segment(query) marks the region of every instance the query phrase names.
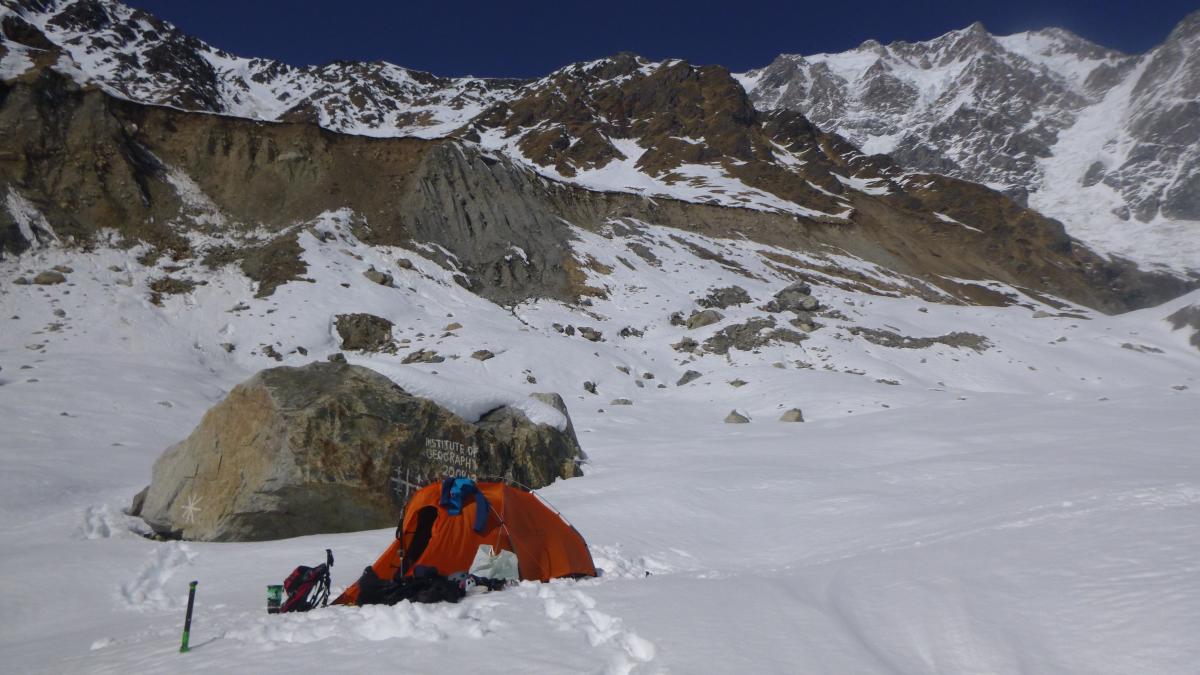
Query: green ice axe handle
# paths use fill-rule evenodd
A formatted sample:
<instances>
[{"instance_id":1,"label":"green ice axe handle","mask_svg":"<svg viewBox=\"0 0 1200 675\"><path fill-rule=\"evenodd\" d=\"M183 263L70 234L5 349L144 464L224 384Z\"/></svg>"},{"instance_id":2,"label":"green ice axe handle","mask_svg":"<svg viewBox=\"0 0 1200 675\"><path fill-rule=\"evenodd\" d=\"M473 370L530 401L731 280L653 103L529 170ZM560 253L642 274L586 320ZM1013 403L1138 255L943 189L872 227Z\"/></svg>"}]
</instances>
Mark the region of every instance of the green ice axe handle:
<instances>
[{"instance_id":1,"label":"green ice axe handle","mask_svg":"<svg viewBox=\"0 0 1200 675\"><path fill-rule=\"evenodd\" d=\"M189 636L195 597L196 589L198 581L192 581L189 585L189 594L181 645L180 649L180 653L185 653L189 651Z\"/></svg>"}]
</instances>

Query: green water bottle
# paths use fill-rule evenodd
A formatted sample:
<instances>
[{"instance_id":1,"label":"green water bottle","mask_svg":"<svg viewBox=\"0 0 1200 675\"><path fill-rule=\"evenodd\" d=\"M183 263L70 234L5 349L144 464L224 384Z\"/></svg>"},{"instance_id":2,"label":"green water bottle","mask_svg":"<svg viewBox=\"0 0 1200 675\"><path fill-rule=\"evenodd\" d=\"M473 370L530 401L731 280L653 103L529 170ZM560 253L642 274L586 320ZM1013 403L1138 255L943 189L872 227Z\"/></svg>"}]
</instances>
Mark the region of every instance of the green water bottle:
<instances>
[{"instance_id":1,"label":"green water bottle","mask_svg":"<svg viewBox=\"0 0 1200 675\"><path fill-rule=\"evenodd\" d=\"M267 610L269 614L279 613L282 600L283 590L283 585L267 585Z\"/></svg>"}]
</instances>

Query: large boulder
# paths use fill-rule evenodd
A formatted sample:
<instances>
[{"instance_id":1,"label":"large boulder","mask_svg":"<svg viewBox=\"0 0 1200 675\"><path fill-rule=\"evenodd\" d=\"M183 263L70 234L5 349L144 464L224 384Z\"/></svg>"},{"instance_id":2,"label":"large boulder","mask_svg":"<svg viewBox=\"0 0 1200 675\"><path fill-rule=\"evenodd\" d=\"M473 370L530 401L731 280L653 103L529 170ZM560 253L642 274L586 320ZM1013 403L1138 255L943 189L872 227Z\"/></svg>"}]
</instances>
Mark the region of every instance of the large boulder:
<instances>
[{"instance_id":1,"label":"large boulder","mask_svg":"<svg viewBox=\"0 0 1200 675\"><path fill-rule=\"evenodd\" d=\"M395 525L408 487L425 484L442 476L504 477L537 488L561 478L582 475L578 465L583 457L568 416L564 428L531 422L520 409L500 406L473 423L428 400L411 395L379 372L341 362L316 362L303 367L279 367L265 370L234 388L224 400L209 410L189 437L169 449L155 462L152 480L138 514L157 532L168 537L215 541L264 540L318 533L363 530ZM566 414L561 398L542 394L537 397Z\"/></svg>"},{"instance_id":2,"label":"large boulder","mask_svg":"<svg viewBox=\"0 0 1200 675\"><path fill-rule=\"evenodd\" d=\"M803 282L794 282L780 291L762 308L766 311L773 312L793 311L798 312L811 312L819 308L820 304L811 294L811 287Z\"/></svg>"},{"instance_id":3,"label":"large boulder","mask_svg":"<svg viewBox=\"0 0 1200 675\"><path fill-rule=\"evenodd\" d=\"M394 325L391 321L368 313L353 313L349 314L340 314L335 317L335 327L341 340L341 349L348 350L375 351L388 350L392 345L392 329Z\"/></svg>"},{"instance_id":4,"label":"large boulder","mask_svg":"<svg viewBox=\"0 0 1200 675\"><path fill-rule=\"evenodd\" d=\"M719 322L724 319L724 315L713 309L707 309L694 312L687 318L686 327L690 330L714 324Z\"/></svg>"}]
</instances>

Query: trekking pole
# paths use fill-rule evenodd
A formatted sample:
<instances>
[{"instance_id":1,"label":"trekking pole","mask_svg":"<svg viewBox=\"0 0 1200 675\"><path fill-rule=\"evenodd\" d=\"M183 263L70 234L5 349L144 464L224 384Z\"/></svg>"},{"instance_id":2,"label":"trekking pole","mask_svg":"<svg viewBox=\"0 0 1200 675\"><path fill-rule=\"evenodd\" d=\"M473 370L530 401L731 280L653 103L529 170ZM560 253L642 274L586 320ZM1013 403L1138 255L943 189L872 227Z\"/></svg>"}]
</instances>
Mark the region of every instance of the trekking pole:
<instances>
[{"instance_id":1,"label":"trekking pole","mask_svg":"<svg viewBox=\"0 0 1200 675\"><path fill-rule=\"evenodd\" d=\"M189 595L184 627L182 637L182 641L180 649L180 653L185 653L189 651L189 640L190 626L192 617L196 587L199 581L192 581L189 585Z\"/></svg>"}]
</instances>

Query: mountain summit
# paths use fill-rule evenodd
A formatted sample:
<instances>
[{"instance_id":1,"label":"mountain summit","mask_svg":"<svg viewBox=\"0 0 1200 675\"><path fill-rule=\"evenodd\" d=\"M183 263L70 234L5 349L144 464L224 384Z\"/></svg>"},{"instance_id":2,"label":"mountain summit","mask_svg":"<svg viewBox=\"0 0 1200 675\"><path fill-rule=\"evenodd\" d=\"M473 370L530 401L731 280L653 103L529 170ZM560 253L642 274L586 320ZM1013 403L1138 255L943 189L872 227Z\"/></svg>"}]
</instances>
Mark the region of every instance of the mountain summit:
<instances>
[{"instance_id":1,"label":"mountain summit","mask_svg":"<svg viewBox=\"0 0 1200 675\"><path fill-rule=\"evenodd\" d=\"M991 35L980 23L924 42L865 43L845 53L808 55L784 54L767 66L738 76L758 108L798 110L823 129L840 134L870 153L887 153L904 166L985 183L1063 221L1074 235L1105 250L1181 269L1200 269L1200 250L1195 222L1200 219L1200 11L1185 18L1160 46L1135 57L1099 46L1065 30L1053 28L1004 36Z\"/></svg>"}]
</instances>

